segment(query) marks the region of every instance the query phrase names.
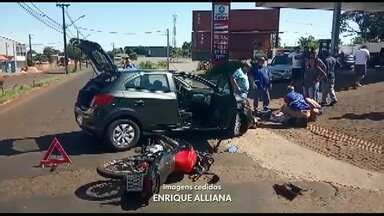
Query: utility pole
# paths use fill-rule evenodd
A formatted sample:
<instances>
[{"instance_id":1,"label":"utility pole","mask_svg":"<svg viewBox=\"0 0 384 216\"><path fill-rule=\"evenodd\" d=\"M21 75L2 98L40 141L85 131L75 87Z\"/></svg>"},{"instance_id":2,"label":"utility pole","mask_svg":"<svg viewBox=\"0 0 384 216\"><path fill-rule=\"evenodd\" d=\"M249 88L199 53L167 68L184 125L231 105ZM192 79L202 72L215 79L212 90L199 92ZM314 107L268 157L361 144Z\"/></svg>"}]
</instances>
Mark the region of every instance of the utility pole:
<instances>
[{"instance_id":1,"label":"utility pole","mask_svg":"<svg viewBox=\"0 0 384 216\"><path fill-rule=\"evenodd\" d=\"M166 31L167 33L167 70L169 71L170 58L168 57L170 56L169 49L169 31L168 27Z\"/></svg>"},{"instance_id":2,"label":"utility pole","mask_svg":"<svg viewBox=\"0 0 384 216\"><path fill-rule=\"evenodd\" d=\"M112 53L113 62L114 61L115 55L115 50L114 41L112 44L113 48Z\"/></svg>"},{"instance_id":3,"label":"utility pole","mask_svg":"<svg viewBox=\"0 0 384 216\"><path fill-rule=\"evenodd\" d=\"M336 2L334 3L333 18L332 32L331 43L331 53L333 56L337 54L337 53L339 38L341 13L341 2Z\"/></svg>"},{"instance_id":4,"label":"utility pole","mask_svg":"<svg viewBox=\"0 0 384 216\"><path fill-rule=\"evenodd\" d=\"M8 44L9 43L5 42L6 50L6 57L8 57Z\"/></svg>"},{"instance_id":5,"label":"utility pole","mask_svg":"<svg viewBox=\"0 0 384 216\"><path fill-rule=\"evenodd\" d=\"M82 56L82 51L80 50L79 64L80 70L81 72L81 68L82 62L81 60ZM77 28L77 40L79 40L79 32Z\"/></svg>"},{"instance_id":6,"label":"utility pole","mask_svg":"<svg viewBox=\"0 0 384 216\"><path fill-rule=\"evenodd\" d=\"M176 48L176 24L177 16L175 13L173 16L173 42L172 40L173 44L173 48Z\"/></svg>"},{"instance_id":7,"label":"utility pole","mask_svg":"<svg viewBox=\"0 0 384 216\"><path fill-rule=\"evenodd\" d=\"M65 69L65 73L68 74L68 62L67 49L66 36L66 32L65 15L65 11L64 7L67 7L71 5L69 4L56 4L57 7L61 7L62 8L63 24L63 29L64 45L64 61Z\"/></svg>"},{"instance_id":8,"label":"utility pole","mask_svg":"<svg viewBox=\"0 0 384 216\"><path fill-rule=\"evenodd\" d=\"M32 51L31 38L31 34L29 34L29 46L30 54L29 52L30 57L30 61L31 65L29 66L32 66Z\"/></svg>"}]
</instances>

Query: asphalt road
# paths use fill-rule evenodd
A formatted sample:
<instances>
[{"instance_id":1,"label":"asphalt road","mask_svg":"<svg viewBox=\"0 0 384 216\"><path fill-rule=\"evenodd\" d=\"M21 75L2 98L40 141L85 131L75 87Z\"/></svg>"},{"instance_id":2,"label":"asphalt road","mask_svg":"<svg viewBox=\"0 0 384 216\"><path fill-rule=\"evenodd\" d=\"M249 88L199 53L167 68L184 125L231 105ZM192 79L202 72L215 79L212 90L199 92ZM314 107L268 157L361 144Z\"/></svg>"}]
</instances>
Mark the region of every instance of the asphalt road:
<instances>
[{"instance_id":1,"label":"asphalt road","mask_svg":"<svg viewBox=\"0 0 384 216\"><path fill-rule=\"evenodd\" d=\"M118 184L109 183L97 175L95 169L98 164L106 160L125 157L133 152L109 153L99 142L81 131L74 120L73 105L78 91L90 77L90 73L80 73L74 77L55 86L51 86L32 93L0 108L0 190L0 212L121 212L118 190ZM273 171L263 168L245 154L218 153L214 155L216 161L212 169L220 178L220 190L201 191L197 190L182 192L194 195L206 193L228 195L232 198L230 202L209 202L205 201L195 202L156 202L152 199L148 207L132 207L132 209L141 212L311 212L350 211L354 212L375 211L383 211L382 206L376 204L383 199L381 194L361 190L357 191L346 188L338 188L333 185L323 182L314 182L302 181L280 176ZM57 137L73 161L72 165L68 167L59 167L54 173L46 169L33 167L39 162L54 137ZM309 190L294 201L289 201L276 195L272 188L273 184L280 184L291 180L296 184ZM186 177L173 183L177 185L205 185L208 180L202 179L194 183ZM209 139L198 135L191 134L187 139L203 145L209 145ZM161 194L175 194L176 190L161 190Z\"/></svg>"}]
</instances>

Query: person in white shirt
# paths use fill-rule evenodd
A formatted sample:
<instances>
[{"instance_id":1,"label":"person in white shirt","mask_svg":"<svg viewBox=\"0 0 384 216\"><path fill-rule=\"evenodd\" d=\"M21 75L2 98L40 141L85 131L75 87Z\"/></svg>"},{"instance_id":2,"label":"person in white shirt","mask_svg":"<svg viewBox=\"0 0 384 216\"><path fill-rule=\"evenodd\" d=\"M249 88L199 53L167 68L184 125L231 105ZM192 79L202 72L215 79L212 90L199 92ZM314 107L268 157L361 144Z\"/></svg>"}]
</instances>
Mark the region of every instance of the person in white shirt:
<instances>
[{"instance_id":1,"label":"person in white shirt","mask_svg":"<svg viewBox=\"0 0 384 216\"><path fill-rule=\"evenodd\" d=\"M296 47L294 52L290 53L288 56L289 59L290 57L292 64L292 80L291 85L293 85L301 94L301 91L303 87L304 72L303 63L303 53L300 52L300 47Z\"/></svg>"},{"instance_id":2,"label":"person in white shirt","mask_svg":"<svg viewBox=\"0 0 384 216\"><path fill-rule=\"evenodd\" d=\"M367 46L363 45L356 51L354 58L355 56L355 67L356 77L355 88L358 87L362 87L361 82L366 75L367 73L367 61L369 60L370 56L370 54L367 48Z\"/></svg>"}]
</instances>

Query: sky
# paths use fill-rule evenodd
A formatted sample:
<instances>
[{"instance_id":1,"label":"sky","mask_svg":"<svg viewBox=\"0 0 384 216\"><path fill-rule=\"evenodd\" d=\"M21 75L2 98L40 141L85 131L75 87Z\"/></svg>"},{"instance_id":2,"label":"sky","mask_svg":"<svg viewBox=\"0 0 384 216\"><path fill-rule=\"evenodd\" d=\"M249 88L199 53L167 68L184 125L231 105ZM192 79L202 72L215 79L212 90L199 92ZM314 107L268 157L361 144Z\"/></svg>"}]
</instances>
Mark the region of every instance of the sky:
<instances>
[{"instance_id":1,"label":"sky","mask_svg":"<svg viewBox=\"0 0 384 216\"><path fill-rule=\"evenodd\" d=\"M168 27L172 33L173 23L172 15L177 14L176 31L176 38L177 46L181 46L184 41L191 41L192 23L192 10L211 10L211 2L149 3L98 3L69 3L68 12L73 21L85 14L86 16L76 21L74 25L70 26L67 40L76 36L75 25L81 28L87 28L88 30L80 29L80 36L99 43L106 50L111 50L113 42L115 47L134 46L140 45L145 46L165 46L167 42L164 32ZM56 31L46 26L25 11L17 2L12 3L0 3L0 18L1 22L0 35L28 44L28 34L32 34L32 49L41 52L45 46L51 46L57 49L63 50L63 34ZM285 33L280 34L282 45L296 45L299 37L313 35L316 39L325 38L331 38L332 11L318 10L280 9L280 31ZM61 8L56 7L56 3L26 3L32 8L41 10L57 23L62 24L62 15ZM255 2L231 2L231 9L256 9ZM343 42L348 42L350 38L341 37ZM71 24L70 20L66 19L66 24ZM152 34L145 33L154 31ZM108 32L118 32L113 34Z\"/></svg>"}]
</instances>

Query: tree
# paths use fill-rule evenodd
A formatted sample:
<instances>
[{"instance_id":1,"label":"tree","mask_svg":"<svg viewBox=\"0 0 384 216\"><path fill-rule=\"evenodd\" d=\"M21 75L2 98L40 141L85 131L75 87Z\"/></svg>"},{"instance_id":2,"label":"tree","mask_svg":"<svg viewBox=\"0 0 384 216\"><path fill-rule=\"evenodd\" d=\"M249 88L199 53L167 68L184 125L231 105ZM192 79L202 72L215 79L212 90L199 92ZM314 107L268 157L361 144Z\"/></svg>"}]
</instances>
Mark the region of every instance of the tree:
<instances>
[{"instance_id":1,"label":"tree","mask_svg":"<svg viewBox=\"0 0 384 216\"><path fill-rule=\"evenodd\" d=\"M298 45L302 48L308 47L310 49L317 49L318 47L318 41L311 35L307 37L300 37L298 41Z\"/></svg>"},{"instance_id":2,"label":"tree","mask_svg":"<svg viewBox=\"0 0 384 216\"><path fill-rule=\"evenodd\" d=\"M182 57L183 55L183 50L180 48L174 47L176 48L172 47L171 48L170 54L172 58Z\"/></svg>"},{"instance_id":3,"label":"tree","mask_svg":"<svg viewBox=\"0 0 384 216\"><path fill-rule=\"evenodd\" d=\"M191 56L192 42L184 42L182 46L182 55L185 57L189 57Z\"/></svg>"},{"instance_id":4,"label":"tree","mask_svg":"<svg viewBox=\"0 0 384 216\"><path fill-rule=\"evenodd\" d=\"M67 47L67 50L68 58L73 59L75 62L75 67L73 71L77 71L77 63L81 60L82 54L81 50L78 48L71 45L73 44L69 44Z\"/></svg>"},{"instance_id":5,"label":"tree","mask_svg":"<svg viewBox=\"0 0 384 216\"><path fill-rule=\"evenodd\" d=\"M53 55L57 55L61 52L58 50L54 49L51 47L45 47L43 51L43 53L46 57L47 56L49 63L53 63L52 62L51 56Z\"/></svg>"},{"instance_id":6,"label":"tree","mask_svg":"<svg viewBox=\"0 0 384 216\"><path fill-rule=\"evenodd\" d=\"M374 42L378 42L384 39L384 12L376 12L354 11L345 11L341 16L341 25L340 30L342 33L346 32L356 36L359 39L352 39L356 42L367 42L365 41ZM353 28L352 23L357 23L358 29Z\"/></svg>"},{"instance_id":7,"label":"tree","mask_svg":"<svg viewBox=\"0 0 384 216\"><path fill-rule=\"evenodd\" d=\"M27 51L27 65L29 66L33 66L33 60L32 62L33 58L33 57L32 58L31 60L31 54L30 53L31 51ZM32 50L32 55L33 56L36 55L38 53L36 51Z\"/></svg>"}]
</instances>

